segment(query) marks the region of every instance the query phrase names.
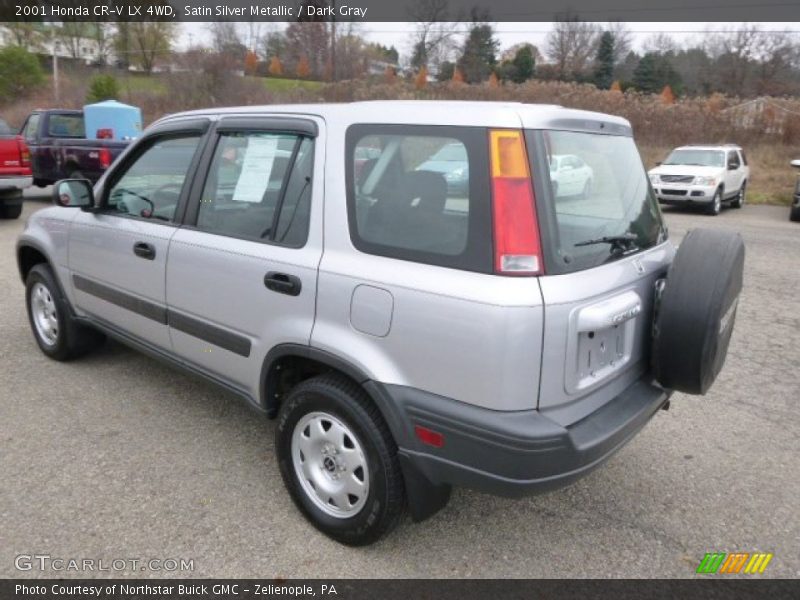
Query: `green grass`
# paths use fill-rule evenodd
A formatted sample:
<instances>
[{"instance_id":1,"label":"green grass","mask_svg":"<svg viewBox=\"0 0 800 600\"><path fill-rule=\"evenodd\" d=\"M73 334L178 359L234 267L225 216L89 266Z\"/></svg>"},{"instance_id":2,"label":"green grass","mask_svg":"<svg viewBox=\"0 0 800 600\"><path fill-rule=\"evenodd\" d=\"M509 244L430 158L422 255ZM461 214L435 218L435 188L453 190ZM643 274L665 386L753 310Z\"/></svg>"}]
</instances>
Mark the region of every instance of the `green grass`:
<instances>
[{"instance_id":1,"label":"green grass","mask_svg":"<svg viewBox=\"0 0 800 600\"><path fill-rule=\"evenodd\" d=\"M131 93L151 92L157 95L164 95L168 92L165 83L160 79L158 75L132 74L128 73L121 76L118 79L121 89L126 92L130 90Z\"/></svg>"},{"instance_id":2,"label":"green grass","mask_svg":"<svg viewBox=\"0 0 800 600\"><path fill-rule=\"evenodd\" d=\"M271 77L266 78L256 77L248 77L252 80L260 80L267 91L274 92L286 92L298 89L304 89L310 91L316 91L320 89L325 85L323 82Z\"/></svg>"}]
</instances>

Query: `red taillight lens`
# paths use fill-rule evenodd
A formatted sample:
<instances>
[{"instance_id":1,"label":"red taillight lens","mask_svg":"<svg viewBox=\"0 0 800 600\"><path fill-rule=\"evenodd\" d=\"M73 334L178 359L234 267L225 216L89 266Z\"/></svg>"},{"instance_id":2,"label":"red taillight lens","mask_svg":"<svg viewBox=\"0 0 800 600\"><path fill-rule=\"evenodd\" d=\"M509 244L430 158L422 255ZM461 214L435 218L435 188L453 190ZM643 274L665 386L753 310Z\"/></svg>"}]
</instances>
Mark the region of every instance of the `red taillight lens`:
<instances>
[{"instance_id":1,"label":"red taillight lens","mask_svg":"<svg viewBox=\"0 0 800 600\"><path fill-rule=\"evenodd\" d=\"M99 158L102 168L108 168L112 162L110 150L106 148L102 148L99 154Z\"/></svg>"},{"instance_id":2,"label":"red taillight lens","mask_svg":"<svg viewBox=\"0 0 800 600\"><path fill-rule=\"evenodd\" d=\"M114 133L112 128L99 128L96 133L96 139L113 139Z\"/></svg>"},{"instance_id":3,"label":"red taillight lens","mask_svg":"<svg viewBox=\"0 0 800 600\"><path fill-rule=\"evenodd\" d=\"M444 436L440 433L419 425L415 425L415 434L420 441L428 445L438 448L444 447Z\"/></svg>"},{"instance_id":4,"label":"red taillight lens","mask_svg":"<svg viewBox=\"0 0 800 600\"><path fill-rule=\"evenodd\" d=\"M533 188L522 132L517 130L491 130L490 136L493 214L494 224L494 245L495 249L494 266L496 273L507 275L543 275L542 255Z\"/></svg>"},{"instance_id":5,"label":"red taillight lens","mask_svg":"<svg viewBox=\"0 0 800 600\"><path fill-rule=\"evenodd\" d=\"M21 166L26 167L30 166L30 151L27 145L22 137L17 137L17 141L20 158L20 162Z\"/></svg>"}]
</instances>

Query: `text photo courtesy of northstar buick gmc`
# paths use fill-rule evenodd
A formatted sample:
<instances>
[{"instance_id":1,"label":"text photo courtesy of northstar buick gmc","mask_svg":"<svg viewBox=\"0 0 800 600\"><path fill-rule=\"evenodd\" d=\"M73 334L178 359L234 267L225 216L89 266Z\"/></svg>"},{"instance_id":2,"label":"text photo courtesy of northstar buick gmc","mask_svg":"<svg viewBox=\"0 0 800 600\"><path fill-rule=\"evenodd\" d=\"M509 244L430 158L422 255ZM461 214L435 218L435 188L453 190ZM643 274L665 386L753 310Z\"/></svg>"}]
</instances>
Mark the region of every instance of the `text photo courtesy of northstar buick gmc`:
<instances>
[{"instance_id":1,"label":"text photo courtesy of northstar buick gmc","mask_svg":"<svg viewBox=\"0 0 800 600\"><path fill-rule=\"evenodd\" d=\"M602 464L669 403L673 391L706 394L724 365L742 284L744 248L740 235L718 230L692 229L677 248L672 244L626 119L553 106L496 103L399 101L198 110L166 117L153 124L121 155L94 187L86 180L63 180L54 187L54 206L33 213L16 245L32 336L45 356L67 361L99 347L106 335L216 383L276 421L275 450L283 481L298 509L321 531L344 544L368 545L390 532L407 510L419 522L446 506L453 485L509 496L538 493L567 485ZM570 161L574 182L559 173L563 161Z\"/></svg>"}]
</instances>

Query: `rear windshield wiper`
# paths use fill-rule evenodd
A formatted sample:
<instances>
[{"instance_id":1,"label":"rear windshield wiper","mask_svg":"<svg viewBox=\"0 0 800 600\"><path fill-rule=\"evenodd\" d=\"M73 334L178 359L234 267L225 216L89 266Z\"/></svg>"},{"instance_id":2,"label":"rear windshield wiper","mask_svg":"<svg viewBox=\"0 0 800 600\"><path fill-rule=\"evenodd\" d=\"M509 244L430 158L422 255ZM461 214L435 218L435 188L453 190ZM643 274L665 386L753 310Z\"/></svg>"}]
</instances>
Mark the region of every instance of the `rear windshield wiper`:
<instances>
[{"instance_id":1,"label":"rear windshield wiper","mask_svg":"<svg viewBox=\"0 0 800 600\"><path fill-rule=\"evenodd\" d=\"M576 243L573 245L576 247L586 246L600 244L610 244L613 249L620 249L624 250L631 249L637 249L640 247L635 243L638 238L639 237L632 233L626 233L626 234L611 236L605 236L587 240Z\"/></svg>"}]
</instances>

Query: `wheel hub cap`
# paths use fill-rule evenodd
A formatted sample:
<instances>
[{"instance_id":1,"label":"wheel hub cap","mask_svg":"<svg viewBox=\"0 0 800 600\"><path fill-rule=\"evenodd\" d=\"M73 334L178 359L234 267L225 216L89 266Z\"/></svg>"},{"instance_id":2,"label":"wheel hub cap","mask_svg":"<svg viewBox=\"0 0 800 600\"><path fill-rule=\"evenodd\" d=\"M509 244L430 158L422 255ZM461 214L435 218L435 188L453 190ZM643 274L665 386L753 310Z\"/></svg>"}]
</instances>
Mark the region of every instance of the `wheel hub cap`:
<instances>
[{"instance_id":1,"label":"wheel hub cap","mask_svg":"<svg viewBox=\"0 0 800 600\"><path fill-rule=\"evenodd\" d=\"M292 434L291 449L293 468L304 492L317 508L329 515L338 518L349 518L354 516L364 507L369 491L369 473L366 458L359 440L345 423L333 415L322 412L312 412L301 418L296 425Z\"/></svg>"},{"instance_id":2,"label":"wheel hub cap","mask_svg":"<svg viewBox=\"0 0 800 600\"><path fill-rule=\"evenodd\" d=\"M44 284L37 282L32 289L30 299L30 305L32 318L38 336L42 342L50 346L55 345L58 339L59 327L58 317L55 303L52 295L49 290Z\"/></svg>"}]
</instances>

